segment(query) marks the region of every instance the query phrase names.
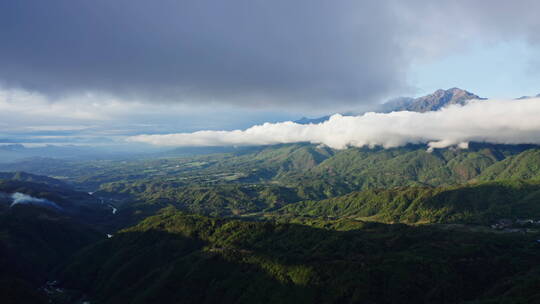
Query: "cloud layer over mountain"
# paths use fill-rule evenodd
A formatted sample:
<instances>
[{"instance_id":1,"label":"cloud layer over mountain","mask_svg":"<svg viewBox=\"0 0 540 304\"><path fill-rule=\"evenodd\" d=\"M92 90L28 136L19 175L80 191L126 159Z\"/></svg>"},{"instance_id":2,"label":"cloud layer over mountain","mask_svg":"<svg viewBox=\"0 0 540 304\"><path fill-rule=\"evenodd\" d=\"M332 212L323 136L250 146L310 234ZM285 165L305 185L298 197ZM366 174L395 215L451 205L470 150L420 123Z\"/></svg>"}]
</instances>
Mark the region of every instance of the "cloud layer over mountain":
<instances>
[{"instance_id":1,"label":"cloud layer over mountain","mask_svg":"<svg viewBox=\"0 0 540 304\"><path fill-rule=\"evenodd\" d=\"M496 94L480 91L476 78L488 84L497 77L496 84L505 83L514 88L508 94L537 94L535 87L540 65L535 65L540 39L540 2L532 0L514 1L492 0L458 1L398 0L335 1L323 0L236 0L224 1L194 0L176 1L115 0L73 1L68 0L24 1L0 1L0 125L0 143L18 142L103 144L123 142L123 137L140 134L161 134L211 129L243 129L255 124L288 120L303 116L316 116L339 112L360 113L377 108L380 102L400 95L415 96L432 89L461 85L483 96L496 98ZM487 65L500 67L500 74L487 71L475 61L460 58L455 70L449 71L446 64L432 70L433 64L460 54L469 54L472 49L496 49L506 43L510 49L522 44L527 51L505 56L498 52L485 56ZM484 77L473 77L458 85L467 71L479 71ZM501 61L520 68L509 70L499 66ZM441 82L432 83L432 74L445 76ZM428 66L426 74L418 73L418 66ZM514 80L516 73L531 82ZM515 57L523 58L522 63L513 65Z\"/></svg>"},{"instance_id":2,"label":"cloud layer over mountain","mask_svg":"<svg viewBox=\"0 0 540 304\"><path fill-rule=\"evenodd\" d=\"M469 141L511 144L520 144L527 143L540 144L540 98L518 100L482 100L472 101L464 106L454 105L437 111L421 113L404 111L388 113L368 113L358 116L333 115L328 121L318 124L301 125L293 122L267 123L251 127L245 130L223 131L201 131L197 132L161 135L142 135L130 137L130 141L147 143L166 146L216 146L239 145L267 145L283 143L309 142L315 144L323 144L336 149L342 149L347 147L382 146L386 148L402 146L411 143L428 143L430 148L440 148L454 146L465 148Z\"/></svg>"}]
</instances>

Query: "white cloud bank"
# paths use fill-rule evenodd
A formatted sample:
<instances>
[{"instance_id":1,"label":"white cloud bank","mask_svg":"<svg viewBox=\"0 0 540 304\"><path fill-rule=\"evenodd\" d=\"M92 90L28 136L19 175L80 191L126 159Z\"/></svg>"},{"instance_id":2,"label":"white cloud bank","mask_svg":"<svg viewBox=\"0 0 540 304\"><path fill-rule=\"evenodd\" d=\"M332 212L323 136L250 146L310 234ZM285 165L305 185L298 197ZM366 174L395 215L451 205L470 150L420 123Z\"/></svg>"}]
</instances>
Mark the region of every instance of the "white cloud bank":
<instances>
[{"instance_id":1,"label":"white cloud bank","mask_svg":"<svg viewBox=\"0 0 540 304\"><path fill-rule=\"evenodd\" d=\"M293 122L267 123L251 127L245 130L223 131L200 131L192 133L183 133L159 135L140 135L127 138L133 142L140 142L163 146L198 146L267 145L283 143L309 142L315 144L323 144L335 149L343 149L347 147L380 146L387 148L402 146L411 143L428 143L430 149L456 146L466 149L468 141L510 144L521 144L525 143L540 144L540 98L520 100L495 100L473 101L464 106L453 106L434 112L419 113L415 112L369 113L358 116L333 115L328 121L318 124L301 125Z\"/></svg>"}]
</instances>

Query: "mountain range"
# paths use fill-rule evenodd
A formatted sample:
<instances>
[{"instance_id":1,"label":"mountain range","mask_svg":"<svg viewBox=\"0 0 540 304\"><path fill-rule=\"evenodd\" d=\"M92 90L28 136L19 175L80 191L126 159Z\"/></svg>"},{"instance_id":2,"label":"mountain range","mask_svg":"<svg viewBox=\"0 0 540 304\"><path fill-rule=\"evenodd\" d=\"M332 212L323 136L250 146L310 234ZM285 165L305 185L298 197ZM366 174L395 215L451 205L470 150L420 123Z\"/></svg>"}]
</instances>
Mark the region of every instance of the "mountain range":
<instances>
[{"instance_id":1,"label":"mountain range","mask_svg":"<svg viewBox=\"0 0 540 304\"><path fill-rule=\"evenodd\" d=\"M523 99L536 98L540 98L540 94L535 95L537 96L523 96L516 99L520 100Z\"/></svg>"},{"instance_id":2,"label":"mountain range","mask_svg":"<svg viewBox=\"0 0 540 304\"><path fill-rule=\"evenodd\" d=\"M0 170L29 171L42 176L19 172L0 174L0 215L0 295L4 303L261 303L500 303L534 303L538 299L540 240L540 147L531 145L514 146L471 143L468 150L440 149L427 153L425 145L411 145L395 149L357 148L338 150L307 144L289 144L243 149L229 153L193 156L86 161L35 159L0 166ZM11 204L14 192L57 203L63 210L45 208L37 204Z\"/></svg>"},{"instance_id":3,"label":"mountain range","mask_svg":"<svg viewBox=\"0 0 540 304\"><path fill-rule=\"evenodd\" d=\"M486 99L462 89L456 88L452 88L446 90L440 89L431 94L417 98L403 97L391 100L382 105L384 112L401 111L410 111L419 112L436 111L448 106L457 104L462 106L471 100L484 100Z\"/></svg>"},{"instance_id":4,"label":"mountain range","mask_svg":"<svg viewBox=\"0 0 540 304\"><path fill-rule=\"evenodd\" d=\"M421 112L436 111L451 105L463 105L472 100L484 100L486 99L465 90L458 88L451 88L446 90L440 89L430 94L418 98L408 97L399 97L388 101L379 106L375 111L386 113L396 111L408 111ZM294 122L304 124L315 124L323 122L329 119L330 115L311 119L304 117ZM356 114L344 114L345 116L354 115Z\"/></svg>"},{"instance_id":5,"label":"mountain range","mask_svg":"<svg viewBox=\"0 0 540 304\"><path fill-rule=\"evenodd\" d=\"M540 302L540 146L495 144L471 142L467 149L439 148L427 151L427 144L412 144L395 148L371 147L339 149L304 143L206 150L184 149L165 154L91 159L32 158L0 164L0 302L5 303L44 303L62 304L85 303L293 303L376 303L515 304ZM479 97L463 90L450 89L419 98L396 101L391 108L418 112L437 110L447 105L462 104ZM7 152L18 153L25 147L4 147Z\"/></svg>"}]
</instances>

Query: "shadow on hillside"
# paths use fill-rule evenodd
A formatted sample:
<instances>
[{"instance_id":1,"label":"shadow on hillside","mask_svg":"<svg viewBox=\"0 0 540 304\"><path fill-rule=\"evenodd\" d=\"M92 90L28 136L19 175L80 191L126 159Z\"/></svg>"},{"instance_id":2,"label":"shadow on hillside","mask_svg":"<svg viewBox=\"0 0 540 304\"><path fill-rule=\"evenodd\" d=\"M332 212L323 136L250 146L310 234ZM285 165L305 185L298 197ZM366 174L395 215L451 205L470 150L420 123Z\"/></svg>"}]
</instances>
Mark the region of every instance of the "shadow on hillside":
<instances>
[{"instance_id":1,"label":"shadow on hillside","mask_svg":"<svg viewBox=\"0 0 540 304\"><path fill-rule=\"evenodd\" d=\"M233 248L226 249L222 248L202 249L210 244L200 239L154 230L142 232L131 232L121 233L108 240L96 244L79 253L65 269L61 275L62 284L67 288L76 289L89 294L100 303L226 303L313 303L314 299L311 289L280 281L261 270L258 265L244 262L240 256L247 253Z\"/></svg>"},{"instance_id":2,"label":"shadow on hillside","mask_svg":"<svg viewBox=\"0 0 540 304\"><path fill-rule=\"evenodd\" d=\"M93 295L92 299L105 303L318 303L454 303L477 298L494 285L536 265L536 260L525 240L496 236L447 232L427 227L406 227L402 225L378 225L355 231L342 232L292 224L276 224L260 222L220 221L209 227L189 227L189 220L177 224L177 233L155 230L124 232L87 248L73 258L61 276L64 286ZM172 223L162 220L163 229L169 229Z\"/></svg>"}]
</instances>

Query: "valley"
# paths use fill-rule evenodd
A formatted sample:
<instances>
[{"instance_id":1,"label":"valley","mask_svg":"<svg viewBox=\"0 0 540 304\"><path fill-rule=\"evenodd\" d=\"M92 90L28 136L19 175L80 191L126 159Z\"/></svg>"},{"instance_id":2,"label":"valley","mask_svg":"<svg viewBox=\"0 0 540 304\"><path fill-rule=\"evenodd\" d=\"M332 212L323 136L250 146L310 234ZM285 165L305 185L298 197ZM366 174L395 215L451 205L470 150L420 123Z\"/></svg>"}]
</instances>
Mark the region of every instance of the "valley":
<instances>
[{"instance_id":1,"label":"valley","mask_svg":"<svg viewBox=\"0 0 540 304\"><path fill-rule=\"evenodd\" d=\"M187 156L148 157L140 159L83 161L34 159L2 164L0 169L10 173L1 173L0 192L19 193L60 204L62 211L36 205L2 206L2 216L18 221L15 227L2 220L1 241L8 250L7 263L32 265L30 270L7 272L3 280L17 276L18 284L14 290L54 303L89 301L93 303L142 303L180 299L188 303L215 302L219 297L224 303L265 302L313 302L317 297L328 303L361 299L389 304L403 296L420 301L447 303L483 303L494 297L533 299L540 295L531 287L538 282L536 260L540 255L540 174L540 148L529 145L496 145L471 143L469 149L439 149L428 152L425 145L412 145L396 149L356 148L337 150L306 144L295 144L245 148L229 153ZM33 246L46 246L51 253L37 256L11 255L22 250L42 250ZM473 273L476 277L473 289L464 288L460 282ZM78 240L69 250L64 248L65 232ZM33 226L45 228L46 236L28 229ZM56 281L54 288L40 288L52 282ZM437 281L435 272L446 273ZM348 278L354 278L354 285L347 285ZM503 294L498 285L507 286ZM515 258L518 264L506 264ZM414 285L402 285L405 279ZM58 235L54 229L66 231ZM320 293L322 286L329 292Z\"/></svg>"},{"instance_id":2,"label":"valley","mask_svg":"<svg viewBox=\"0 0 540 304\"><path fill-rule=\"evenodd\" d=\"M466 1L244 0L210 1L71 0L19 1L0 0L0 304L540 304L540 18L540 1Z\"/></svg>"}]
</instances>

